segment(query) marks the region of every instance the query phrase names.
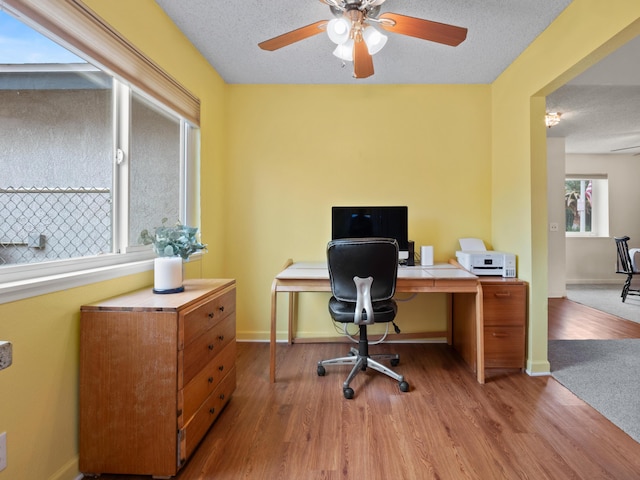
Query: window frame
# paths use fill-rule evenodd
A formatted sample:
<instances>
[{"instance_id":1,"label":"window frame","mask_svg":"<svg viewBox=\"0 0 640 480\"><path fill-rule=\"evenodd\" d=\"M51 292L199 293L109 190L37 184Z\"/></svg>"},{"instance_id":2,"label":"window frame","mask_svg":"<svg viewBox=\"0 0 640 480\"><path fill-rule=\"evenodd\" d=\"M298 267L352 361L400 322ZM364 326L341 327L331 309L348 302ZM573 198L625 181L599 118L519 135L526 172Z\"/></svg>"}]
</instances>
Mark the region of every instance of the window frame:
<instances>
[{"instance_id":1,"label":"window frame","mask_svg":"<svg viewBox=\"0 0 640 480\"><path fill-rule=\"evenodd\" d=\"M83 58L89 58L91 63L113 77L113 112L114 118L113 155L121 149L128 159L129 139L128 122L122 122L123 116L129 114L130 94L132 90L175 114L180 120L180 213L185 222L191 225L199 225L199 192L197 176L199 164L199 137L200 101L120 35L79 0L63 2L31 2L27 0L5 0L5 9L24 23ZM0 304L147 271L152 269L154 255L150 247L128 246L128 162L119 162L113 158L114 205L113 210L113 253L108 254L4 266L0 272ZM196 253L190 261L200 261L201 255Z\"/></svg>"},{"instance_id":2,"label":"window frame","mask_svg":"<svg viewBox=\"0 0 640 480\"><path fill-rule=\"evenodd\" d=\"M604 214L601 206L597 209L592 208L591 217L591 231L566 231L565 225L565 238L609 238L609 222L610 218L608 192L608 175L604 174L575 174L565 173L565 183L571 180L584 181L589 180L594 182L593 189L596 198L599 198L601 202L604 202ZM606 218L600 218L605 214ZM601 186L595 187L596 183Z\"/></svg>"}]
</instances>

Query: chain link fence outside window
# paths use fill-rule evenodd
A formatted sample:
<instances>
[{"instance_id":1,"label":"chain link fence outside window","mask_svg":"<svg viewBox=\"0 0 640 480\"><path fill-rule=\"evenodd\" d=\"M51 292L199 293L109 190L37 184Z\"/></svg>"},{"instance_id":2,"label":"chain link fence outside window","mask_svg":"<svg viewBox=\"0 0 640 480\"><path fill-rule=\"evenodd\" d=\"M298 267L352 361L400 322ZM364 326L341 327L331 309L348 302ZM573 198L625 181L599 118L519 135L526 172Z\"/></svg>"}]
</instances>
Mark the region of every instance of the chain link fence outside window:
<instances>
[{"instance_id":1,"label":"chain link fence outside window","mask_svg":"<svg viewBox=\"0 0 640 480\"><path fill-rule=\"evenodd\" d=\"M0 266L72 258L109 253L112 251L112 199L110 189L85 187L75 188L38 188L11 187L0 189Z\"/></svg>"}]
</instances>

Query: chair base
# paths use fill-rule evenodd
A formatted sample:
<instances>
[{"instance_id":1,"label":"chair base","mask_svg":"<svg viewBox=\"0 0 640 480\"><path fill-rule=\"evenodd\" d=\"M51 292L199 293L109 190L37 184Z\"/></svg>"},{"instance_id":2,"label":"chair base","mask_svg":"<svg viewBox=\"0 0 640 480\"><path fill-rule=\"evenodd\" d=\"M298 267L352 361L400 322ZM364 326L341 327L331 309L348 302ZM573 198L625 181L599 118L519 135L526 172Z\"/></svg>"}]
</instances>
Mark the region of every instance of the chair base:
<instances>
[{"instance_id":1,"label":"chair base","mask_svg":"<svg viewBox=\"0 0 640 480\"><path fill-rule=\"evenodd\" d=\"M384 360L390 360L393 367L399 363L399 355L395 354L384 354L364 355L355 348L351 348L348 356L319 361L317 365L317 372L319 376L324 376L325 372L325 366L334 365L354 365L343 385L343 393L346 399L353 398L354 392L350 385L351 381L360 371L364 371L368 368L370 368L384 374L397 381L402 392L407 392L409 389L409 384L405 381L403 376L399 374L377 361L376 359Z\"/></svg>"}]
</instances>

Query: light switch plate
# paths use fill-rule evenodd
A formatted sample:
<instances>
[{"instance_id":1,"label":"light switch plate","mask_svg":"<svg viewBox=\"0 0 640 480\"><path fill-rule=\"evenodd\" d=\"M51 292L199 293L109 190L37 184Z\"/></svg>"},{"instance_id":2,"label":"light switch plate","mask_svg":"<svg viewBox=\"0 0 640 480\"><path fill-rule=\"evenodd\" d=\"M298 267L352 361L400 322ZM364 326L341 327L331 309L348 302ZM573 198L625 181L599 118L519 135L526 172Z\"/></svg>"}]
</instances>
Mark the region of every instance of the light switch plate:
<instances>
[{"instance_id":1,"label":"light switch plate","mask_svg":"<svg viewBox=\"0 0 640 480\"><path fill-rule=\"evenodd\" d=\"M0 341L0 370L4 369L8 367L12 364L12 346L11 342L5 341Z\"/></svg>"}]
</instances>

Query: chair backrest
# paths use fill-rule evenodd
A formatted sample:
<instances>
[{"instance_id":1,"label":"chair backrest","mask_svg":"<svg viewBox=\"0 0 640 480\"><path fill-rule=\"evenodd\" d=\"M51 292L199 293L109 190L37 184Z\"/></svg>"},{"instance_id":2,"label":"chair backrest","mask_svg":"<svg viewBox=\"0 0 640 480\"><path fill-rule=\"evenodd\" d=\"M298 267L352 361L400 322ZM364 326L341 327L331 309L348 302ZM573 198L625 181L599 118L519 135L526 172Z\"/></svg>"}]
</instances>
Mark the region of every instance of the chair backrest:
<instances>
[{"instance_id":1,"label":"chair backrest","mask_svg":"<svg viewBox=\"0 0 640 480\"><path fill-rule=\"evenodd\" d=\"M398 245L395 239L381 238L353 238L332 240L327 247L327 256L330 281L333 295L337 300L345 302L355 302L357 297L356 287L353 280L355 276L363 278L373 277L373 283L371 289L371 298L373 302L388 300L392 298L395 292L398 263Z\"/></svg>"},{"instance_id":2,"label":"chair backrest","mask_svg":"<svg viewBox=\"0 0 640 480\"><path fill-rule=\"evenodd\" d=\"M633 273L633 269L628 247L628 241L631 237L625 236L623 237L614 237L615 243L616 241L617 254L616 273L626 273L628 274Z\"/></svg>"}]
</instances>

